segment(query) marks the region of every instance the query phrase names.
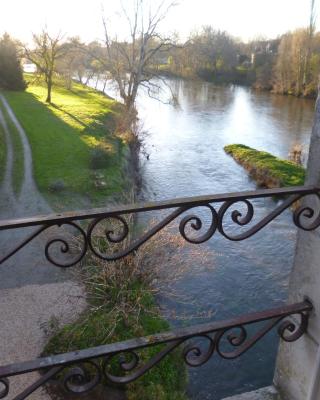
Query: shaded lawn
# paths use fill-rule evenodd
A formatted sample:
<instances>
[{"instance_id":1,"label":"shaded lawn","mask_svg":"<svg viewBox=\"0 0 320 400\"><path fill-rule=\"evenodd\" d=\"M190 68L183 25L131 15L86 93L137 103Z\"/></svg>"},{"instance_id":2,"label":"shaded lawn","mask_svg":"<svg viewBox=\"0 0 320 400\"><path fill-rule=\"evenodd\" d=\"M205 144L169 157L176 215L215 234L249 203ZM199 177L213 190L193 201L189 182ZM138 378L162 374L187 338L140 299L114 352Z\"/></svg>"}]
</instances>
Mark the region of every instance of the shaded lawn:
<instances>
[{"instance_id":1,"label":"shaded lawn","mask_svg":"<svg viewBox=\"0 0 320 400\"><path fill-rule=\"evenodd\" d=\"M30 84L26 92L5 92L5 95L28 136L32 149L35 179L40 191L46 196L63 198L63 196L52 193L52 188L56 182L62 181L66 188L65 192L88 196L96 204L107 196L122 190L123 178L121 172L125 147L123 142L113 134L116 119L120 114L121 110L118 103L94 90L75 83L71 92L60 85L53 88L52 97L54 104L49 105L44 102L46 90L42 84ZM98 171L106 183L104 188L97 189L94 183L94 172L90 167L91 150L97 147L102 148L107 158L107 167Z\"/></svg>"}]
</instances>

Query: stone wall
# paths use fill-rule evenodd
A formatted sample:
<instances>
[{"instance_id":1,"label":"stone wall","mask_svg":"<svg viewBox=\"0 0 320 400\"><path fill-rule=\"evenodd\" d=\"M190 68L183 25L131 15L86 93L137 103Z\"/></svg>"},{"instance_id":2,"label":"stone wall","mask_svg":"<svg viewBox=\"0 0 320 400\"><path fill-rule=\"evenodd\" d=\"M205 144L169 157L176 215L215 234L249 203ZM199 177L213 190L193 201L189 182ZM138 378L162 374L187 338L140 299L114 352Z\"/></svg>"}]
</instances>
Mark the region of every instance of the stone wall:
<instances>
[{"instance_id":1,"label":"stone wall","mask_svg":"<svg viewBox=\"0 0 320 400\"><path fill-rule=\"evenodd\" d=\"M308 333L293 344L282 342L279 350L274 382L284 400L320 400L319 374L320 354L319 350L320 332L320 232L319 229L308 232L299 230L294 263L290 278L288 303L299 302L307 298L313 303L314 309L309 321ZM306 185L315 185L320 187L320 102L319 97L316 104L315 117L310 146ZM320 210L319 200L314 198L306 200L304 204L312 206L316 210Z\"/></svg>"}]
</instances>

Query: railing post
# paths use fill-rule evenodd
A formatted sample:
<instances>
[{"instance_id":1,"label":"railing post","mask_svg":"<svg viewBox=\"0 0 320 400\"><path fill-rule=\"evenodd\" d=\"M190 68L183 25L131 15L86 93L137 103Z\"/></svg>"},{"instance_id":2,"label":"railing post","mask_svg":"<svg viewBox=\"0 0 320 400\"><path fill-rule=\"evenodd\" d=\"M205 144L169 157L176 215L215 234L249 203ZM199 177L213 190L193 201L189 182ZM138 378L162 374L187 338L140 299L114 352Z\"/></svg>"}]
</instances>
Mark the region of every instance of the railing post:
<instances>
[{"instance_id":1,"label":"railing post","mask_svg":"<svg viewBox=\"0 0 320 400\"><path fill-rule=\"evenodd\" d=\"M274 380L275 385L285 400L320 400L320 313L320 234L319 230L309 231L310 232L299 230L294 260L293 268L290 276L289 291L289 303L299 301L305 298L309 298L314 306L314 310L309 321L308 333L301 338L296 344L296 346L291 346L282 342L279 350ZM307 180L306 184L320 185L320 99L318 95L315 110L315 114L309 152ZM308 199L308 201L316 201Z\"/></svg>"}]
</instances>

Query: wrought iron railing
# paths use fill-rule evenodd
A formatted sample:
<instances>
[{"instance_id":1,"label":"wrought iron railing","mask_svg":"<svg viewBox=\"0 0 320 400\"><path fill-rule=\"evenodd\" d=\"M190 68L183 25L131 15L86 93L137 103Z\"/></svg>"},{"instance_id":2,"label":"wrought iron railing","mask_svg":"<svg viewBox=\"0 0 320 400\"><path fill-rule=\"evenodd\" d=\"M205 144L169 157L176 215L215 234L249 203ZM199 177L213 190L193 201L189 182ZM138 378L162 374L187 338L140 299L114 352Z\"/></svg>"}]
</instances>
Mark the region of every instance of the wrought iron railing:
<instances>
[{"instance_id":1,"label":"wrought iron railing","mask_svg":"<svg viewBox=\"0 0 320 400\"><path fill-rule=\"evenodd\" d=\"M107 209L95 209L88 211L57 214L46 216L0 221L0 231L35 227L34 231L1 258L0 264L2 264L29 243L49 229L55 227L60 233L55 230L55 236L48 239L44 247L45 256L53 265L61 267L70 267L80 262L89 251L99 258L108 262L122 258L135 251L143 244L165 227L178 218L178 229L182 237L190 243L199 244L208 240L218 232L228 240L239 241L249 238L267 225L283 212L292 206L293 223L299 228L305 230L315 230L320 224L320 208L318 202L301 200L310 197L320 198L320 189L316 187L298 187L292 188L273 189L188 198ZM62 377L64 387L70 392L79 393L86 392L92 389L104 378L108 383L125 384L138 378L159 362L168 354L179 346L185 344L182 354L183 359L189 366L196 367L204 364L214 353L226 359L235 359L248 350L260 339L277 325L279 337L288 342L292 342L298 339L306 332L309 314L312 309L311 303L306 300L300 303L250 314L228 320L200 325L122 342L0 367L0 398L5 398L9 392L9 377L35 371L43 371L42 376L14 399L25 399L38 388L54 377ZM156 210L170 210L167 215L131 243L127 244L126 240L132 228L126 217ZM255 220L255 199L272 197L279 199L274 204L274 209L257 222ZM113 222L105 231L104 244L102 251L94 239L97 227L106 221ZM157 354L147 361L140 360L138 352L146 347L162 345ZM65 227L71 227L79 244L76 254L70 242L70 233L66 233ZM109 368L111 363L115 363L116 358L122 374L114 375ZM190 339L201 338L207 345L204 350L202 345L190 344ZM248 331L247 327L255 324L259 325L254 334ZM209 212L205 220L198 207L202 207ZM235 233L229 231L230 224L242 230ZM225 350L226 343L230 346L229 350ZM230 217L229 225L225 220ZM63 261L61 255L66 256Z\"/></svg>"}]
</instances>

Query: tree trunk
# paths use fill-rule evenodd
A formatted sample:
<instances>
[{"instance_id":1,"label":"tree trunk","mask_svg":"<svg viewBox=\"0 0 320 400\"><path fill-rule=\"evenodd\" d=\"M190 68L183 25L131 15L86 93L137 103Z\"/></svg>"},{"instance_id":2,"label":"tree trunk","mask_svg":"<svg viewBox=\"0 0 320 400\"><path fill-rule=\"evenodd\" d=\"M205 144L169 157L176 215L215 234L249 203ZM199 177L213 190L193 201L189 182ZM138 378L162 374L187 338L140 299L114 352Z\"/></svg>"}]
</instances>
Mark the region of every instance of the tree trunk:
<instances>
[{"instance_id":1,"label":"tree trunk","mask_svg":"<svg viewBox=\"0 0 320 400\"><path fill-rule=\"evenodd\" d=\"M52 78L50 75L47 80L47 96L46 101L47 103L51 103L51 99L52 83Z\"/></svg>"},{"instance_id":2,"label":"tree trunk","mask_svg":"<svg viewBox=\"0 0 320 400\"><path fill-rule=\"evenodd\" d=\"M95 90L97 90L98 85L100 77L100 74L97 74L97 76L95 86Z\"/></svg>"},{"instance_id":3,"label":"tree trunk","mask_svg":"<svg viewBox=\"0 0 320 400\"><path fill-rule=\"evenodd\" d=\"M101 91L105 92L106 85L107 83L107 79L104 80L103 90Z\"/></svg>"}]
</instances>

